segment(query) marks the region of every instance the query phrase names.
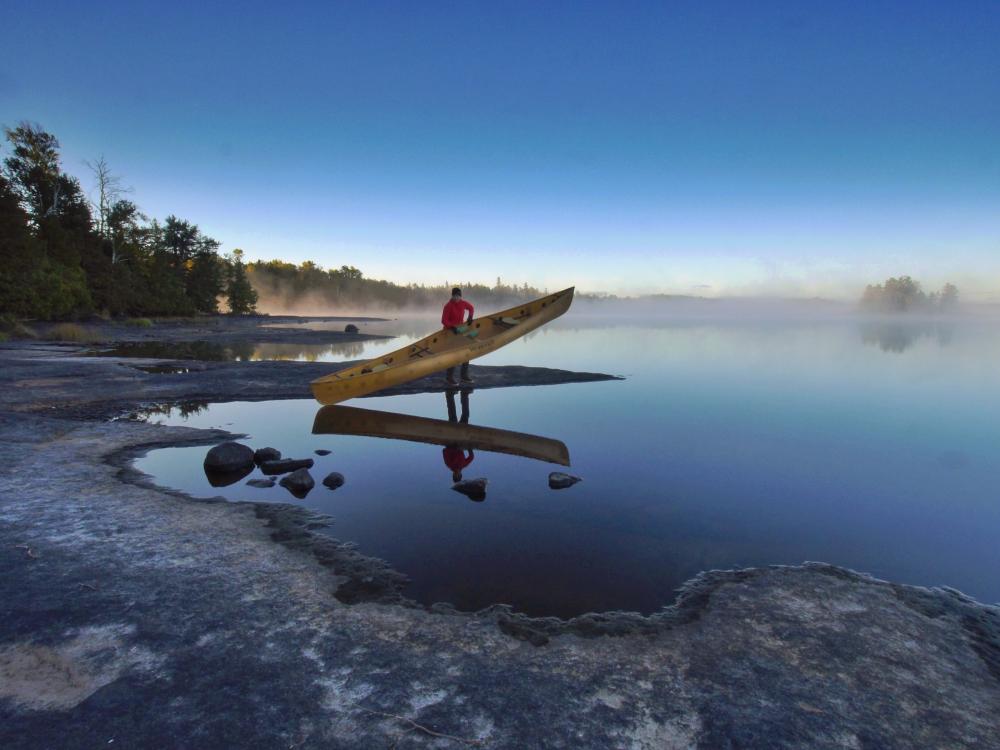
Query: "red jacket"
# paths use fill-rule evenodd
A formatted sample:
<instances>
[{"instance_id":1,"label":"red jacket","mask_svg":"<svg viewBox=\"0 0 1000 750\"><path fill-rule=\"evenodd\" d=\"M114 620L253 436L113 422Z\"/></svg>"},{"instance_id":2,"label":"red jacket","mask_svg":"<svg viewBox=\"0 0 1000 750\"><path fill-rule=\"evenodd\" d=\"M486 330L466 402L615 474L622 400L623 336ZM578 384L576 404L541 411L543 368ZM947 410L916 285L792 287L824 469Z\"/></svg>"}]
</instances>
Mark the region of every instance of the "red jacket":
<instances>
[{"instance_id":1,"label":"red jacket","mask_svg":"<svg viewBox=\"0 0 1000 750\"><path fill-rule=\"evenodd\" d=\"M450 300L444 305L441 322L445 328L451 328L462 325L465 320L465 310L469 312L470 320L474 313L474 309L473 305L463 299L456 300Z\"/></svg>"},{"instance_id":2,"label":"red jacket","mask_svg":"<svg viewBox=\"0 0 1000 750\"><path fill-rule=\"evenodd\" d=\"M444 462L448 468L454 471L461 471L474 461L474 455L471 449L468 452L468 456L465 455L465 451L459 447L451 446L445 446L442 451Z\"/></svg>"}]
</instances>

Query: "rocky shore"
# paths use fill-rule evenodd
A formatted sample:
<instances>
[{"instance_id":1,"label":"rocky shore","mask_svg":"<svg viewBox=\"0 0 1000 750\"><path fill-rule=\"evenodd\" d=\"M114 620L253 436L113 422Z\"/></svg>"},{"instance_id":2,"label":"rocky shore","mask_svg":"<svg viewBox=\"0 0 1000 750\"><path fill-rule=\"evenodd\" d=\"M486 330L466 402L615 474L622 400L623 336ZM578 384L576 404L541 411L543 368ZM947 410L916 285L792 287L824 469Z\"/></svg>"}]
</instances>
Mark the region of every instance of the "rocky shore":
<instances>
[{"instance_id":1,"label":"rocky shore","mask_svg":"<svg viewBox=\"0 0 1000 750\"><path fill-rule=\"evenodd\" d=\"M331 366L292 362L145 362L185 372L146 372L133 360L81 356L84 348L35 344L0 346L0 561L0 746L7 748L159 747L376 748L436 747L547 748L1000 748L1000 612L955 592L898 585L823 564L703 573L676 593L663 591L664 609L657 614L601 613L568 620L523 618L500 605L476 614L459 614L444 604L427 609L404 599L404 577L356 548L313 531L331 522L298 506L196 500L152 486L130 466L132 458L155 447L184 444L213 445L235 437L222 431L169 427L119 417L159 403L308 397L307 382ZM478 388L596 380L609 376L528 368L473 368ZM416 383L409 390L436 388L437 383Z\"/></svg>"}]
</instances>

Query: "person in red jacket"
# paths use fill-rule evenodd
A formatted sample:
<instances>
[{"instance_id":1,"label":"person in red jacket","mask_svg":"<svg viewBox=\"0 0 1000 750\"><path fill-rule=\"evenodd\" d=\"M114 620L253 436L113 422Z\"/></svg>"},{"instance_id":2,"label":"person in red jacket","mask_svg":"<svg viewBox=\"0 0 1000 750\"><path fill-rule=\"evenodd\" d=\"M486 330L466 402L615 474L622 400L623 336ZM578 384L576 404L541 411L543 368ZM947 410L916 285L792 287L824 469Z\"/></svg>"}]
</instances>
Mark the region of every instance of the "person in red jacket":
<instances>
[{"instance_id":1,"label":"person in red jacket","mask_svg":"<svg viewBox=\"0 0 1000 750\"><path fill-rule=\"evenodd\" d=\"M451 299L444 305L441 322L444 328L451 329L455 334L459 334L459 326L472 324L474 309L473 305L462 298L461 288L455 287L452 291ZM469 363L465 362L461 366L460 376L463 385L470 385L474 382L469 376ZM446 385L455 386L459 385L454 376L454 367L447 369L446 378ZM464 320L466 311L468 312L468 319Z\"/></svg>"}]
</instances>

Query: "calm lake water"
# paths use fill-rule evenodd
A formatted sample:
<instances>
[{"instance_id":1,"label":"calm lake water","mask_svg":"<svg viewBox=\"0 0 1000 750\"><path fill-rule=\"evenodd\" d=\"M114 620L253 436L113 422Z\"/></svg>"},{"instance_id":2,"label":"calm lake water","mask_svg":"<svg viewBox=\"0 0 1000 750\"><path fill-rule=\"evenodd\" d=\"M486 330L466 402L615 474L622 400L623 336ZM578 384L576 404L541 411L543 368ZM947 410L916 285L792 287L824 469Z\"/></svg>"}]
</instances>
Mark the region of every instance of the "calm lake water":
<instances>
[{"instance_id":1,"label":"calm lake water","mask_svg":"<svg viewBox=\"0 0 1000 750\"><path fill-rule=\"evenodd\" d=\"M136 463L159 483L199 496L301 503L335 517L330 535L357 543L362 552L385 559L413 580L406 593L421 602L448 601L467 611L503 601L528 614L565 616L616 608L650 613L673 600L675 588L701 570L822 560L906 583L952 586L986 602L1000 602L1000 332L996 325L970 322L904 325L854 320L803 323L696 321L597 322L570 316L477 362L537 365L624 375L625 381L475 391L469 398L469 423L563 440L581 484L557 492L548 488L547 474L564 468L534 459L478 450L463 476L490 479L486 501L474 503L451 489L452 476L439 445L349 435L311 434L318 405L312 400L213 404L196 413L150 417L168 423L245 432L252 447L275 446L287 457L314 457L316 483L331 470L345 474L347 484L333 492L319 485L301 502L282 488L255 489L243 483L212 489L201 470L205 447L158 449ZM355 400L351 406L447 420L446 396L440 393ZM401 339L364 345L364 357L402 344L424 329L410 325ZM331 449L329 457L313 456L314 449Z\"/></svg>"}]
</instances>

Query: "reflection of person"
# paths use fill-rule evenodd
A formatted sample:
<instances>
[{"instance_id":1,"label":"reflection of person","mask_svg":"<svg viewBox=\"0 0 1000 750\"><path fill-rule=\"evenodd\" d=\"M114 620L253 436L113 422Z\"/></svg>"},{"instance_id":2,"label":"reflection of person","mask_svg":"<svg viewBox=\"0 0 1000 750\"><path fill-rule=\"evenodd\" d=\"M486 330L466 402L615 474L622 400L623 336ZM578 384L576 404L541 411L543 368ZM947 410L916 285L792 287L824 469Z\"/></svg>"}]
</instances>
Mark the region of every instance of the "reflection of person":
<instances>
[{"instance_id":1,"label":"reflection of person","mask_svg":"<svg viewBox=\"0 0 1000 750\"><path fill-rule=\"evenodd\" d=\"M452 481L457 482L462 481L462 472L466 467L472 463L475 457L473 451L469 449L466 456L466 451L460 447L455 445L449 445L442 449L443 460L446 465L452 472Z\"/></svg>"},{"instance_id":2,"label":"reflection of person","mask_svg":"<svg viewBox=\"0 0 1000 750\"><path fill-rule=\"evenodd\" d=\"M474 306L462 298L461 288L455 287L452 291L451 299L444 305L441 322L444 328L449 328L456 334L463 333L462 327L473 322ZM471 384L472 380L469 376L469 362L462 363L460 376L463 384ZM447 369L446 378L447 384L452 386L459 385L454 376L454 367ZM468 320L465 320L465 312L468 312Z\"/></svg>"},{"instance_id":3,"label":"reflection of person","mask_svg":"<svg viewBox=\"0 0 1000 750\"><path fill-rule=\"evenodd\" d=\"M450 390L446 392L446 398L449 422L455 423L468 424L469 420L469 412L470 390L462 390L460 399L461 407L461 417L458 416L455 401L455 390Z\"/></svg>"},{"instance_id":4,"label":"reflection of person","mask_svg":"<svg viewBox=\"0 0 1000 750\"><path fill-rule=\"evenodd\" d=\"M474 452L469 448L466 456L466 450L456 444L445 446L442 451L444 463L452 472L452 478L455 483L462 480L462 470L474 461ZM454 391L446 391L446 397L449 422L467 424L469 420L469 391L462 390L461 395L461 416L459 416L456 408Z\"/></svg>"}]
</instances>

